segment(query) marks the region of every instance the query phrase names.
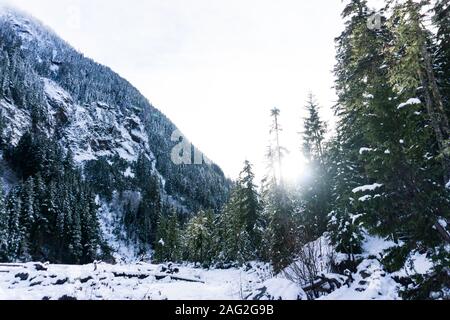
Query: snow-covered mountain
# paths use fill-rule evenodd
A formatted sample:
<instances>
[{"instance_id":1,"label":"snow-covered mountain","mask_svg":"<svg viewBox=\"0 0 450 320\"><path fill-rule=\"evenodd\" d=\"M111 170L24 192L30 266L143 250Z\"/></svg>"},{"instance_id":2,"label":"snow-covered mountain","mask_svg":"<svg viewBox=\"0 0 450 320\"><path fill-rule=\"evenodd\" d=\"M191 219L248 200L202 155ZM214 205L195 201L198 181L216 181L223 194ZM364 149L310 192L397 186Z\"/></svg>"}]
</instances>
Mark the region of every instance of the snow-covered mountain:
<instances>
[{"instance_id":1,"label":"snow-covered mountain","mask_svg":"<svg viewBox=\"0 0 450 320\"><path fill-rule=\"evenodd\" d=\"M108 68L97 63L78 52L37 20L15 9L1 8L0 13L0 111L2 120L1 131L3 138L4 149L17 145L22 136L35 125L49 138L56 140L63 149L72 152L74 159L80 168L95 167L97 163L107 164L112 176L123 175L119 180L128 180L125 188L111 184L112 197L98 197L104 219L102 223L108 238L115 243L114 234L120 234L123 211L124 195L132 195L139 200L140 189L133 181L136 175L133 169L139 157L144 157L151 165L152 174L158 178L161 202L182 213L191 213L203 208L219 209L227 198L230 183L216 164L190 165L175 165L171 160L171 150L178 143L171 140L172 133L177 130L176 126L135 89L131 84ZM14 183L14 173L1 157L0 171L7 189Z\"/></svg>"}]
</instances>

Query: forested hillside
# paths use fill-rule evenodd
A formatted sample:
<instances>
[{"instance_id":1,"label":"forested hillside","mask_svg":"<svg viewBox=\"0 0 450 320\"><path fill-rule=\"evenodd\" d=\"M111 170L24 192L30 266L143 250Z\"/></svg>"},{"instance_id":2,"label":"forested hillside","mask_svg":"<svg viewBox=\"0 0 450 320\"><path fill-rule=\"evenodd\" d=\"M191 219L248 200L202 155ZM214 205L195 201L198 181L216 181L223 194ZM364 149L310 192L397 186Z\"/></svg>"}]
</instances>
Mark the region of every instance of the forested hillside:
<instances>
[{"instance_id":1,"label":"forested hillside","mask_svg":"<svg viewBox=\"0 0 450 320\"><path fill-rule=\"evenodd\" d=\"M335 89L339 100L333 107L337 126L331 133L321 116L320 104L311 93L303 106L308 116L298 122L298 145L282 145L282 108L271 109L272 126L266 130L271 136L267 152L268 169L263 182L256 181L252 164L246 160L238 180L230 184L216 165L175 165L170 158L173 142L169 139L176 127L141 96L132 86L108 69L84 57L37 23L16 14L6 13L0 17L0 49L1 161L5 186L0 189L0 257L1 261L50 261L78 264L108 258L121 252L118 243L132 245L141 255L152 251L151 263L171 264L163 272L174 272L171 263L190 263L190 267L219 270L241 267L248 278L261 274L262 284L248 283L248 299L280 298L272 280L281 281L285 289L295 287L298 291L288 298L363 298L450 299L450 1L386 1L382 11L371 10L366 0L348 0L342 13L345 28L336 40ZM307 177L294 184L287 181L283 165L287 149L301 148L307 162ZM255 265L255 261L264 264L271 271Z\"/></svg>"},{"instance_id":2,"label":"forested hillside","mask_svg":"<svg viewBox=\"0 0 450 320\"><path fill-rule=\"evenodd\" d=\"M171 141L172 134L177 128L130 84L108 68L98 64L76 51L39 22L16 10L4 8L0 16L0 131L2 183L0 226L0 256L3 261L28 260L48 260L55 262L75 263L90 262L97 258L107 258L115 247L126 247L131 256L148 253L155 241L156 227L160 217L174 212L184 219L202 207L218 210L227 198L229 183L220 168L214 164L192 165L175 165L171 160L171 150L180 141Z\"/></svg>"}]
</instances>

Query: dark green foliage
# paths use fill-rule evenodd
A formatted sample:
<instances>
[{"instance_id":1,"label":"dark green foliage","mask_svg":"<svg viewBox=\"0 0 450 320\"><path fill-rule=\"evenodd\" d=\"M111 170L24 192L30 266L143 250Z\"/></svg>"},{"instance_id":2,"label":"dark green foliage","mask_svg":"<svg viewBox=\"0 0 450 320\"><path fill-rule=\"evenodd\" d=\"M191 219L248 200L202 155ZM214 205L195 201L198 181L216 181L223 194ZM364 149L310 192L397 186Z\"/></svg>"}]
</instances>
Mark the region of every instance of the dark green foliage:
<instances>
[{"instance_id":1,"label":"dark green foliage","mask_svg":"<svg viewBox=\"0 0 450 320\"><path fill-rule=\"evenodd\" d=\"M270 190L266 204L267 215L269 220L269 224L267 230L269 242L269 248L268 248L270 260L273 266L275 273L279 273L285 268L289 266L293 261L295 257L298 241L298 236L294 216L293 217L294 210L292 201L288 196L286 190L279 186L273 186L271 192Z\"/></svg>"},{"instance_id":2,"label":"dark green foliage","mask_svg":"<svg viewBox=\"0 0 450 320\"><path fill-rule=\"evenodd\" d=\"M155 247L155 261L175 261L181 259L198 263L208 266L214 263L227 264L244 263L248 261L260 259L262 253L261 244L264 231L263 224L261 203L253 181L254 177L251 164L247 160L240 177L232 191L229 200L219 215L215 214L212 209L208 210L202 210L183 225L180 220L180 216L173 213L166 215L162 214L159 219Z\"/></svg>"},{"instance_id":3,"label":"dark green foliage","mask_svg":"<svg viewBox=\"0 0 450 320\"><path fill-rule=\"evenodd\" d=\"M171 215L167 216L161 215L158 222L157 231L156 241L154 245L154 261L159 262L177 262L181 260L182 250L181 232L179 222L176 213L172 213Z\"/></svg>"},{"instance_id":4,"label":"dark green foliage","mask_svg":"<svg viewBox=\"0 0 450 320\"><path fill-rule=\"evenodd\" d=\"M3 190L3 186L2 179L0 179L0 261L6 261L8 257L7 250L8 252L8 218L6 205L4 192Z\"/></svg>"},{"instance_id":5,"label":"dark green foliage","mask_svg":"<svg viewBox=\"0 0 450 320\"><path fill-rule=\"evenodd\" d=\"M440 0L436 2L434 10L433 20L435 25L438 29L437 34L437 46L435 63L437 76L447 112L447 116L450 117L450 77L448 76L450 73L450 0Z\"/></svg>"},{"instance_id":6,"label":"dark green foliage","mask_svg":"<svg viewBox=\"0 0 450 320\"><path fill-rule=\"evenodd\" d=\"M381 262L386 270L391 273L399 271L402 267L404 267L411 250L412 249L407 246L398 246L400 247L395 247L388 250L388 251L384 256Z\"/></svg>"},{"instance_id":7,"label":"dark green foliage","mask_svg":"<svg viewBox=\"0 0 450 320\"><path fill-rule=\"evenodd\" d=\"M258 193L254 184L254 175L252 171L252 165L245 160L244 167L236 184L231 194L231 196L220 217L218 223L221 230L219 234L220 240L220 250L222 258L225 262L243 262L259 258L261 249L262 228L261 221L261 213L262 209Z\"/></svg>"},{"instance_id":8,"label":"dark green foliage","mask_svg":"<svg viewBox=\"0 0 450 320\"><path fill-rule=\"evenodd\" d=\"M338 51L336 71L339 100L336 110L339 117L338 132L332 151L332 170L334 177L334 203L330 228L332 238L343 249L359 238L358 228L363 227L372 233L389 237L396 241L402 239L413 243L419 241L432 245L439 243L437 233L431 229L440 215L449 215L448 194L441 183L443 174L437 141L427 109L422 101L428 101L425 92L417 89L420 84L418 72L426 67L420 65L423 61L420 41L425 40L411 32L416 26L414 21L408 21L402 7L398 7L396 12L388 23L384 23L381 29L371 30L366 26L370 13L364 1L351 1L343 13L347 20L345 32L337 39ZM369 191L354 191L359 186L376 184L382 186ZM420 31L423 38L427 35L425 31ZM413 98L414 103L403 104Z\"/></svg>"},{"instance_id":9,"label":"dark green foliage","mask_svg":"<svg viewBox=\"0 0 450 320\"><path fill-rule=\"evenodd\" d=\"M252 170L252 166L249 161L245 161L244 167L239 181L238 181L240 197L241 198L240 205L241 221L245 227L245 230L249 237L251 248L249 250L256 251L260 248L261 234L260 226L261 228L261 207L258 194L254 182L255 177Z\"/></svg>"},{"instance_id":10,"label":"dark green foliage","mask_svg":"<svg viewBox=\"0 0 450 320\"><path fill-rule=\"evenodd\" d=\"M214 224L214 215L212 211L201 211L187 223L184 236L184 251L183 255L186 260L198 263L207 266L215 259L214 242L215 225Z\"/></svg>"},{"instance_id":11,"label":"dark green foliage","mask_svg":"<svg viewBox=\"0 0 450 320\"><path fill-rule=\"evenodd\" d=\"M303 152L308 162L309 179L302 184L300 211L300 222L302 226L302 241L306 243L315 240L321 236L327 230L328 215L331 210L330 206L331 202L331 182L329 161L325 143L326 125L320 118L319 113L319 108L312 94L310 94L306 107L309 115L304 119L303 144Z\"/></svg>"},{"instance_id":12,"label":"dark green foliage","mask_svg":"<svg viewBox=\"0 0 450 320\"><path fill-rule=\"evenodd\" d=\"M6 199L6 203L0 201L2 215L0 221L8 223L0 223L0 234L7 235L7 242L2 242L0 255L3 261L50 261L58 263L84 263L91 262L98 257L101 239L96 206L93 193L73 164L69 153L65 157L61 149L52 141L39 134L26 133L15 148L11 148L7 158L11 166L19 172L24 181L10 191ZM34 159L25 165L24 159Z\"/></svg>"}]
</instances>

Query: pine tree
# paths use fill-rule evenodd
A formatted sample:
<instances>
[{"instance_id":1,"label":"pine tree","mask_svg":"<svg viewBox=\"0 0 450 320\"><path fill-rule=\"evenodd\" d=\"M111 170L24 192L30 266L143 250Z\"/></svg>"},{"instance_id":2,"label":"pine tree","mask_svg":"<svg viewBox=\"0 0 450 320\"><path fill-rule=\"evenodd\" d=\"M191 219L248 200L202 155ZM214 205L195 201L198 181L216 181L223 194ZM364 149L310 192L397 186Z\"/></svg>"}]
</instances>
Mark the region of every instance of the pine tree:
<instances>
[{"instance_id":1,"label":"pine tree","mask_svg":"<svg viewBox=\"0 0 450 320\"><path fill-rule=\"evenodd\" d=\"M352 256L359 252L363 229L395 240L402 239L413 248L418 240L431 246L438 243L435 232L430 232L437 219L448 212L448 198L442 185L443 144L446 129L445 119L442 115L433 69L430 65L429 43L431 38L421 25L420 6L409 1L394 4L392 17L380 29L372 30L366 27L370 13L364 0L348 2L343 14L346 21L346 29L337 40L338 46L337 65L335 71L337 78L336 84L339 100L336 110L338 116L337 135L330 150L330 167L333 178L333 206L329 227L331 238L339 250ZM367 185L373 188L358 188Z\"/></svg>"},{"instance_id":2,"label":"pine tree","mask_svg":"<svg viewBox=\"0 0 450 320\"><path fill-rule=\"evenodd\" d=\"M435 61L437 77L439 86L447 113L447 117L450 117L450 79L448 76L450 73L450 0L440 0L435 3L433 19L434 24L437 28L437 49L435 54L436 58Z\"/></svg>"},{"instance_id":3,"label":"pine tree","mask_svg":"<svg viewBox=\"0 0 450 320\"><path fill-rule=\"evenodd\" d=\"M189 221L186 227L184 243L186 256L188 260L205 265L209 265L214 259L213 244L214 224L213 213L210 211L201 211Z\"/></svg>"},{"instance_id":4,"label":"pine tree","mask_svg":"<svg viewBox=\"0 0 450 320\"><path fill-rule=\"evenodd\" d=\"M97 252L99 248L100 240L99 236L100 232L99 222L97 216L97 205L95 202L95 197L91 194L87 193L82 201L85 209L81 211L82 242L83 252L83 257L82 259L83 263L89 263L95 260L97 256Z\"/></svg>"},{"instance_id":5,"label":"pine tree","mask_svg":"<svg viewBox=\"0 0 450 320\"><path fill-rule=\"evenodd\" d=\"M318 107L313 95L310 93L306 107L308 114L304 121L303 142L303 152L308 162L308 169L311 173L311 178L303 183L301 206L301 221L304 230L303 241L309 242L318 238L326 231L327 225L327 217L330 210L330 181L328 164L327 162L325 140L326 128L326 124L320 119Z\"/></svg>"},{"instance_id":6,"label":"pine tree","mask_svg":"<svg viewBox=\"0 0 450 320\"><path fill-rule=\"evenodd\" d=\"M246 234L248 235L250 244L249 251L255 252L260 248L261 234L261 227L260 222L261 207L259 202L259 198L254 181L254 175L252 171L252 166L249 161L245 161L243 170L241 172L237 190L239 201L238 213L240 217L241 222L245 229Z\"/></svg>"},{"instance_id":7,"label":"pine tree","mask_svg":"<svg viewBox=\"0 0 450 320\"><path fill-rule=\"evenodd\" d=\"M336 246L336 251L348 254L349 260L354 261L355 255L361 252L363 236L363 232L360 219L361 213L354 205L354 196L351 190L356 185L355 180L359 177L357 169L359 167L355 159L350 158L348 153L344 152L344 144L338 140L334 142L330 152L330 167L332 178L332 210L329 215L329 222L328 226L329 236L332 244Z\"/></svg>"},{"instance_id":8,"label":"pine tree","mask_svg":"<svg viewBox=\"0 0 450 320\"><path fill-rule=\"evenodd\" d=\"M336 88L338 96L338 103L335 107L335 113L339 117L337 125L337 135L332 144L330 152L330 170L333 181L332 186L332 211L329 216L330 222L328 227L332 242L339 251L349 254L350 259L353 259L355 253L359 253L361 247L362 231L358 217L363 213L360 209L356 207L352 190L357 187L366 184L367 180L364 174L364 168L359 159L359 150L369 145L365 132L366 125L369 120L370 112L366 107L369 97L366 92L371 60L379 51L370 49L375 34L366 27L370 14L365 0L353 0L348 2L343 11L342 16L345 20L345 29L336 40L337 46L337 64L334 71L336 76Z\"/></svg>"},{"instance_id":9,"label":"pine tree","mask_svg":"<svg viewBox=\"0 0 450 320\"><path fill-rule=\"evenodd\" d=\"M156 236L158 219L162 211L162 203L161 199L158 179L150 173L148 166L142 174L147 176L147 180L142 186L143 189L142 194L142 198L139 204L135 218L131 217L128 217L129 222L126 226L130 234L137 236L140 247L141 254L147 253L150 249L152 245L156 240Z\"/></svg>"},{"instance_id":10,"label":"pine tree","mask_svg":"<svg viewBox=\"0 0 450 320\"><path fill-rule=\"evenodd\" d=\"M21 251L21 247L23 240L24 235L20 226L20 216L22 203L20 198L19 191L16 187L8 193L6 208L8 217L8 261L18 261L20 257Z\"/></svg>"},{"instance_id":11,"label":"pine tree","mask_svg":"<svg viewBox=\"0 0 450 320\"><path fill-rule=\"evenodd\" d=\"M83 239L82 230L82 224L81 217L82 213L85 209L83 201L84 196L82 192L78 195L77 202L75 208L72 212L70 234L71 237L69 247L73 263L78 264L81 262L83 254L83 247L82 243Z\"/></svg>"},{"instance_id":12,"label":"pine tree","mask_svg":"<svg viewBox=\"0 0 450 320\"><path fill-rule=\"evenodd\" d=\"M280 143L280 135L282 131L282 128L279 121L280 114L280 110L277 108L273 108L271 111L271 116L273 119L272 126L270 131L272 138L271 144L269 147L268 157L270 160L272 166L271 170L272 174L272 180L273 178L278 185L283 185L283 180L282 161L286 150Z\"/></svg>"},{"instance_id":13,"label":"pine tree","mask_svg":"<svg viewBox=\"0 0 450 320\"><path fill-rule=\"evenodd\" d=\"M226 262L234 262L238 261L239 252L241 243L239 237L242 229L242 225L240 222L239 215L237 214L239 209L239 199L238 195L237 186L232 189L229 200L226 204L219 218L219 223L218 223L220 232L219 234L221 245L221 260L224 260Z\"/></svg>"},{"instance_id":14,"label":"pine tree","mask_svg":"<svg viewBox=\"0 0 450 320\"><path fill-rule=\"evenodd\" d=\"M34 179L34 200L33 204L34 220L34 224L31 231L31 236L30 241L32 248L31 250L33 258L38 260L46 258L42 256L42 249L45 243L48 227L48 222L47 218L44 214L45 210L45 200L47 195L45 183L40 173L37 173Z\"/></svg>"},{"instance_id":15,"label":"pine tree","mask_svg":"<svg viewBox=\"0 0 450 320\"><path fill-rule=\"evenodd\" d=\"M218 219L217 226L218 231L215 235L214 246L218 248L220 259L225 262L237 262L241 263L259 258L263 231L262 228L261 206L258 193L254 184L254 175L252 171L252 166L249 161L245 161L243 169L237 182L231 193L230 198Z\"/></svg>"},{"instance_id":16,"label":"pine tree","mask_svg":"<svg viewBox=\"0 0 450 320\"><path fill-rule=\"evenodd\" d=\"M168 216L161 215L158 222L157 241L154 246L155 250L154 257L155 261L160 262L176 262L180 260L182 248L181 241L180 228L177 215L173 211L172 214Z\"/></svg>"},{"instance_id":17,"label":"pine tree","mask_svg":"<svg viewBox=\"0 0 450 320\"><path fill-rule=\"evenodd\" d=\"M448 219L448 196L443 187L450 177L450 133L448 117L445 111L444 100L438 84L432 58L432 36L423 25L424 17L421 12L425 3L408 0L394 5L393 14L389 22L389 28L393 35L394 40L390 48L391 56L391 63L389 72L390 82L400 102L405 102L396 107L403 112L403 117L408 116L408 121L404 126L405 136L402 140L409 163L409 167L416 170L409 174L408 192L415 195L416 201L411 205L410 214L402 225L409 239L415 239L427 242L431 245L437 241L435 232L429 232L438 228L438 219ZM415 118L411 113L415 108L420 108L415 111ZM420 192L414 191L420 188ZM440 163L442 170L438 167Z\"/></svg>"},{"instance_id":18,"label":"pine tree","mask_svg":"<svg viewBox=\"0 0 450 320\"><path fill-rule=\"evenodd\" d=\"M283 180L282 165L283 154L285 150L280 144L280 137L281 127L279 121L280 110L276 108L270 112L273 119L273 124L271 132L274 136L274 141L269 149L268 158L269 162L273 167L269 169L272 174L267 177L266 182L268 180L266 198L264 201L265 206L264 210L267 211L263 215L267 217L268 221L268 226L263 237L268 243L268 249L270 260L276 273L280 272L293 261L297 244L297 227L295 224L293 203L287 194Z\"/></svg>"},{"instance_id":19,"label":"pine tree","mask_svg":"<svg viewBox=\"0 0 450 320\"><path fill-rule=\"evenodd\" d=\"M61 260L70 262L73 260L72 255L72 251L74 247L73 243L74 227L77 227L74 223L74 218L77 208L76 206L77 202L74 194L70 193L70 189L68 189L65 194L64 197L66 200L61 210L64 214L64 230L60 237L62 242L60 245Z\"/></svg>"},{"instance_id":20,"label":"pine tree","mask_svg":"<svg viewBox=\"0 0 450 320\"><path fill-rule=\"evenodd\" d=\"M421 87L427 114L435 135L436 142L439 149L445 182L450 179L450 127L441 92L439 88L431 55L430 50L431 37L430 32L425 29L423 22L424 17L421 12L426 2L415 2L411 0L407 0L402 2L396 2L393 8L393 14L390 20L390 28L394 36L394 44L392 48L394 61L390 70L390 80L396 91L405 95L410 95L409 98L416 98L418 93L416 88Z\"/></svg>"},{"instance_id":21,"label":"pine tree","mask_svg":"<svg viewBox=\"0 0 450 320\"><path fill-rule=\"evenodd\" d=\"M220 231L218 236L221 249L220 255L222 260L227 263L242 263L256 258L257 254L254 247L249 233L248 232L248 225L245 214L248 212L246 209L244 200L246 191L243 188L238 182L231 192L230 198L224 208L222 213L219 218L218 225ZM256 237L260 237L259 236L253 226L252 229L252 234Z\"/></svg>"},{"instance_id":22,"label":"pine tree","mask_svg":"<svg viewBox=\"0 0 450 320\"><path fill-rule=\"evenodd\" d=\"M7 213L5 200L3 187L2 178L0 178L0 262L7 262L8 260L8 240L9 236L8 231L8 217Z\"/></svg>"},{"instance_id":23,"label":"pine tree","mask_svg":"<svg viewBox=\"0 0 450 320\"><path fill-rule=\"evenodd\" d=\"M279 273L293 262L297 247L297 240L298 238L297 229L293 215L294 211L292 200L288 196L286 190L280 186L274 185L269 192L265 210L269 220L269 224L267 229L269 244L268 250L271 262L274 269L275 273Z\"/></svg>"},{"instance_id":24,"label":"pine tree","mask_svg":"<svg viewBox=\"0 0 450 320\"><path fill-rule=\"evenodd\" d=\"M326 130L326 123L320 119L319 111L319 107L312 93L310 93L308 97L306 108L308 112L308 116L304 120L303 143L303 152L308 161L318 161L321 166L325 166L325 156L324 145Z\"/></svg>"},{"instance_id":25,"label":"pine tree","mask_svg":"<svg viewBox=\"0 0 450 320\"><path fill-rule=\"evenodd\" d=\"M58 191L59 196L57 216L56 215L55 236L55 244L54 242L55 250L55 260L61 262L63 261L63 253L65 250L66 241L65 243L65 231L67 220L66 221L67 210L69 209L67 188L66 184L63 184Z\"/></svg>"},{"instance_id":26,"label":"pine tree","mask_svg":"<svg viewBox=\"0 0 450 320\"><path fill-rule=\"evenodd\" d=\"M27 261L31 260L31 255L32 251L31 244L31 234L33 226L35 220L34 205L35 198L34 193L34 181L32 177L29 177L23 186L21 192L22 209L20 215L20 225L21 231L23 235L22 249L22 255L21 260Z\"/></svg>"}]
</instances>

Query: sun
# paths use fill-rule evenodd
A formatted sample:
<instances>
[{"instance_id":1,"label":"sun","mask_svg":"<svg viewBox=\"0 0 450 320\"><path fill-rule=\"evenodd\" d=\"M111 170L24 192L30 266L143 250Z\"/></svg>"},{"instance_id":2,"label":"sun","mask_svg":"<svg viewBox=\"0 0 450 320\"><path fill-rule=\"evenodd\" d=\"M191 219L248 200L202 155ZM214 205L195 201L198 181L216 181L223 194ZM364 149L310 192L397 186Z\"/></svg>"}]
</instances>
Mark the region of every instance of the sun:
<instances>
[{"instance_id":1,"label":"sun","mask_svg":"<svg viewBox=\"0 0 450 320\"><path fill-rule=\"evenodd\" d=\"M301 152L297 151L298 152L291 152L284 157L282 164L282 172L283 178L286 182L291 184L300 182L307 174L307 162L304 156Z\"/></svg>"}]
</instances>

